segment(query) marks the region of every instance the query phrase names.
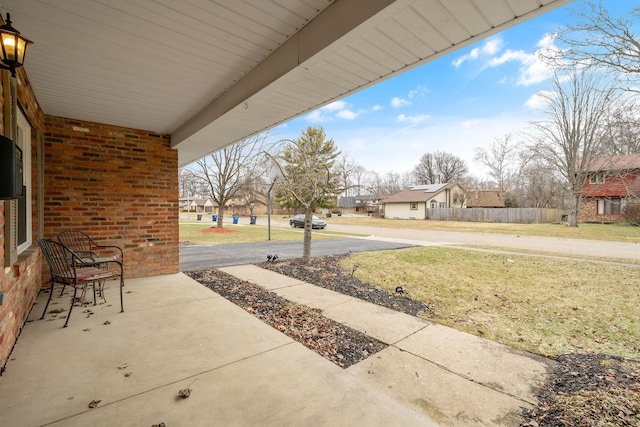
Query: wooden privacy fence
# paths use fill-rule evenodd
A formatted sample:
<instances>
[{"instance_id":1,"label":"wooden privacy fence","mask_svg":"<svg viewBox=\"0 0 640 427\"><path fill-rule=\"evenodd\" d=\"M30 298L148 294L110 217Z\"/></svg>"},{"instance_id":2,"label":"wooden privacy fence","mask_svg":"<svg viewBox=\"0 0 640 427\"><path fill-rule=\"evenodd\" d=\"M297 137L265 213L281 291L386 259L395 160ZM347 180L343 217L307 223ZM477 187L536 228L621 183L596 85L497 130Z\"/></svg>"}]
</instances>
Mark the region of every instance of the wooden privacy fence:
<instances>
[{"instance_id":1,"label":"wooden privacy fence","mask_svg":"<svg viewBox=\"0 0 640 427\"><path fill-rule=\"evenodd\" d=\"M560 222L563 212L558 209L528 208L437 208L433 209L426 209L426 215L427 219L450 221L485 222L506 223L547 223Z\"/></svg>"}]
</instances>

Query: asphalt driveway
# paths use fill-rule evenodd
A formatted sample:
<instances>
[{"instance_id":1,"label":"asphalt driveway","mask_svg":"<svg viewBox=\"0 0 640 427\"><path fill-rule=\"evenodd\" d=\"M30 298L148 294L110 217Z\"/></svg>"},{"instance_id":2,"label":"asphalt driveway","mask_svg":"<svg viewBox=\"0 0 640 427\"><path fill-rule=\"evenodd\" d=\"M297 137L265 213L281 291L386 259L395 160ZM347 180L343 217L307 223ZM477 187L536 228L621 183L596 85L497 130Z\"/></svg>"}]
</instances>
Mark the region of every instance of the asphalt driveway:
<instances>
[{"instance_id":1,"label":"asphalt driveway","mask_svg":"<svg viewBox=\"0 0 640 427\"><path fill-rule=\"evenodd\" d=\"M251 264L266 261L269 254L277 254L280 259L297 258L302 256L303 241L287 242L277 242L269 241L258 243L248 243L182 246L180 250L180 271L189 271L238 265ZM412 244L354 238L330 240L320 240L312 242L311 251L312 256L332 255L345 254L349 252L359 252L398 249L416 246Z\"/></svg>"}]
</instances>

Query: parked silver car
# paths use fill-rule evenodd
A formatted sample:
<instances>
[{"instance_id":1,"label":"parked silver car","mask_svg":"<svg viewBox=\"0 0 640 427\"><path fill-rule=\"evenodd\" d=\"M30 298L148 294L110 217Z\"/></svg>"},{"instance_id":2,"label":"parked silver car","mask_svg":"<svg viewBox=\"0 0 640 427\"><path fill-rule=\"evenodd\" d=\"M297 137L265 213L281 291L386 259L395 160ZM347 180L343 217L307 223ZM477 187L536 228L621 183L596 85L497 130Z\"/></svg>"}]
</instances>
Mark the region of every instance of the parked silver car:
<instances>
[{"instance_id":1,"label":"parked silver car","mask_svg":"<svg viewBox=\"0 0 640 427\"><path fill-rule=\"evenodd\" d=\"M305 214L298 214L289 219L289 223L292 228L303 228L305 220ZM324 229L327 225L325 221L321 219L314 215L313 214L312 221L312 229Z\"/></svg>"}]
</instances>

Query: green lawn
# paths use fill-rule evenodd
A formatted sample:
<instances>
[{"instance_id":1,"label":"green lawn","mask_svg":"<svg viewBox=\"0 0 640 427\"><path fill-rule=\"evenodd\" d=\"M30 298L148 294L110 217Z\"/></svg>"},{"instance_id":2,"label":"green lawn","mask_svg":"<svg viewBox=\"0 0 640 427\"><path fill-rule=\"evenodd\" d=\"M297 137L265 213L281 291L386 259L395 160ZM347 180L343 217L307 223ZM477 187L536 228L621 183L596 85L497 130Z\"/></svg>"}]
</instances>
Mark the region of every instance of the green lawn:
<instances>
[{"instance_id":1,"label":"green lawn","mask_svg":"<svg viewBox=\"0 0 640 427\"><path fill-rule=\"evenodd\" d=\"M216 225L212 222L208 222L196 223L192 221L181 221L179 226L180 242L188 242L192 244L214 244L239 243L264 242L268 240L268 230L266 226L262 225L240 225L224 224L223 231L211 229ZM303 229L298 229L275 227L271 226L271 241L290 241L303 240ZM354 236L354 234L338 233L334 233L324 230L313 230L312 235L312 240L320 240L342 238L349 236Z\"/></svg>"},{"instance_id":2,"label":"green lawn","mask_svg":"<svg viewBox=\"0 0 640 427\"><path fill-rule=\"evenodd\" d=\"M424 247L401 250L355 254L343 261L344 268L349 272L355 262L359 265L356 275L360 280L391 290L401 284L410 297L425 302L433 308L429 320L531 352L546 355L592 351L639 359L640 349L640 317L637 310L640 305L640 268L636 267L547 258L524 255L505 255L450 248Z\"/></svg>"},{"instance_id":3,"label":"green lawn","mask_svg":"<svg viewBox=\"0 0 640 427\"><path fill-rule=\"evenodd\" d=\"M568 227L562 224L519 224L485 223L453 221L417 220L403 220L383 219L363 216L353 217L341 217L334 216L325 219L329 225L334 224L362 225L395 228L408 228L425 230L436 230L489 233L570 238L581 239L605 240L640 243L640 228L626 224L579 224L579 227Z\"/></svg>"}]
</instances>

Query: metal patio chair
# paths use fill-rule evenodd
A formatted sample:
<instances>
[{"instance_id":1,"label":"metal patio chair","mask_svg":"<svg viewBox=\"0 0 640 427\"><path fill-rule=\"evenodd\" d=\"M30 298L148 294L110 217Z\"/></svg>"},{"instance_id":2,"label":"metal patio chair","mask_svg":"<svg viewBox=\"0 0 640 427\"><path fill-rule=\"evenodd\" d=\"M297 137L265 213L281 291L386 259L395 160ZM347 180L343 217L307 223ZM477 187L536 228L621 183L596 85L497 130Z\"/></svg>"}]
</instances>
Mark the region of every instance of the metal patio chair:
<instances>
[{"instance_id":1,"label":"metal patio chair","mask_svg":"<svg viewBox=\"0 0 640 427\"><path fill-rule=\"evenodd\" d=\"M41 317L42 320L45 315L53 294L55 283L59 283L63 284L63 288L67 285L74 287L74 291L69 310L64 326L67 327L73 307L77 300L77 291L81 290L80 300L84 301L88 285L93 285L94 301L94 305L97 305L96 296L96 285L101 286L107 278L108 279L120 277L120 290L121 312L123 312L123 298L122 293L123 281L122 268L119 270L105 268L106 263L100 264L88 264L84 262L80 256L63 244L49 239L44 239L37 242L50 269L51 275L51 288L49 296Z\"/></svg>"},{"instance_id":2,"label":"metal patio chair","mask_svg":"<svg viewBox=\"0 0 640 427\"><path fill-rule=\"evenodd\" d=\"M98 266L102 268L110 267L109 263L115 264L115 268L120 270L123 278L124 254L122 248L115 245L99 245L87 234L80 231L73 230L71 231L62 232L57 235L58 240L78 255L85 264ZM64 291L64 287L62 288L61 295Z\"/></svg>"}]
</instances>

